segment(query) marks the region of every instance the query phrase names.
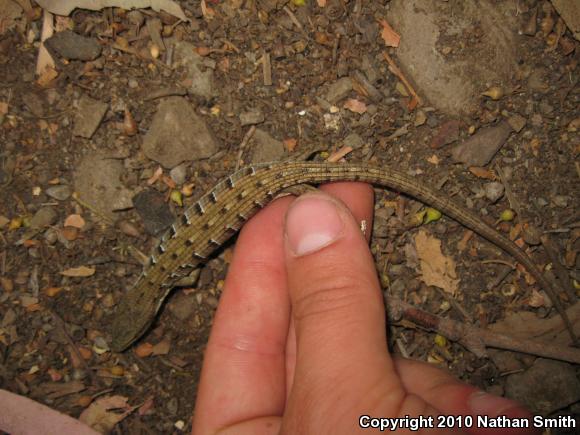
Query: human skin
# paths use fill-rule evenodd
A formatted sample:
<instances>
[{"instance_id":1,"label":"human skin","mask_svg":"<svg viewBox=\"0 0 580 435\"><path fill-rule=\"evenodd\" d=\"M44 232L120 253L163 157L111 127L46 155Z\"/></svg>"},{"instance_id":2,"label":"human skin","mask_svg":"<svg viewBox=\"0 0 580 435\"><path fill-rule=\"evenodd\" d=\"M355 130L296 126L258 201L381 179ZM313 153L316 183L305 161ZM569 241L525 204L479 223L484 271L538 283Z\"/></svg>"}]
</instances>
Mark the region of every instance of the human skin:
<instances>
[{"instance_id":1,"label":"human skin","mask_svg":"<svg viewBox=\"0 0 580 435\"><path fill-rule=\"evenodd\" d=\"M193 434L289 434L318 433L349 434L364 430L358 427L359 416L388 417L453 415L531 417L528 411L513 401L487 394L471 386L461 383L448 373L425 363L394 357L388 351L383 300L373 260L359 223L364 220L372 228L373 192L370 186L359 183L332 183L321 188L332 196L321 193L309 193L297 199L289 197L278 199L261 211L244 226L238 240L205 354L193 422ZM468 433L506 433L499 430L484 430L472 427ZM509 430L510 434L538 433L532 429ZM422 431L444 433L440 428Z\"/></svg>"}]
</instances>

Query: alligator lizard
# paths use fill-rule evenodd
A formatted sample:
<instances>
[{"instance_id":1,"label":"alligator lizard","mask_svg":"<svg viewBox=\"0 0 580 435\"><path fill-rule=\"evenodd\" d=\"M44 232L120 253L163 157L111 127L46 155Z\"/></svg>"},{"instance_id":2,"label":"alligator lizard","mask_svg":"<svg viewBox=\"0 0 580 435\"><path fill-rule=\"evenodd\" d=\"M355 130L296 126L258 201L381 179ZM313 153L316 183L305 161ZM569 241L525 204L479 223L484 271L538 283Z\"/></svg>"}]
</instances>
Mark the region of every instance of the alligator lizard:
<instances>
[{"instance_id":1,"label":"alligator lizard","mask_svg":"<svg viewBox=\"0 0 580 435\"><path fill-rule=\"evenodd\" d=\"M164 236L150 259L150 263L135 284L123 297L114 315L111 332L112 337L111 350L122 351L143 335L153 321L162 303L175 283L198 267L219 247L240 229L244 223L285 189L302 184L314 184L336 181L358 181L388 188L408 195L436 208L507 252L523 265L548 294L560 312L574 342L575 338L568 319L552 287L529 257L511 241L486 224L478 217L439 192L430 188L413 178L395 169L360 163L341 164L310 162L290 162L248 166L227 177L185 211Z\"/></svg>"}]
</instances>

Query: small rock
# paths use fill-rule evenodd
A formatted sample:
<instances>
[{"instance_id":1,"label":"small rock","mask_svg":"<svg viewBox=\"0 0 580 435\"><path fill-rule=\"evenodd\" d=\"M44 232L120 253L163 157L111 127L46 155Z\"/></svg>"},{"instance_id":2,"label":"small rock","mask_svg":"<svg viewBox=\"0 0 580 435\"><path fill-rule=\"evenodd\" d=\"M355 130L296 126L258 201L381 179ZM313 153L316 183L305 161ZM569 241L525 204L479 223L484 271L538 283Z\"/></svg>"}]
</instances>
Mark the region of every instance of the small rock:
<instances>
[{"instance_id":1,"label":"small rock","mask_svg":"<svg viewBox=\"0 0 580 435\"><path fill-rule=\"evenodd\" d=\"M127 209L132 207L132 192L123 185L121 178L125 171L122 162L118 160L109 158L108 154L99 152L89 154L84 157L79 164L75 172L74 181L75 190L78 192L81 199L86 202L113 221L117 219L118 215L113 211Z\"/></svg>"},{"instance_id":2,"label":"small rock","mask_svg":"<svg viewBox=\"0 0 580 435\"><path fill-rule=\"evenodd\" d=\"M186 164L181 164L177 166L170 170L170 176L174 182L178 185L185 183L187 176L187 169L188 165Z\"/></svg>"},{"instance_id":3,"label":"small rock","mask_svg":"<svg viewBox=\"0 0 580 435\"><path fill-rule=\"evenodd\" d=\"M58 239L58 231L53 228L48 228L44 234L44 238L47 244L50 245L54 245Z\"/></svg>"},{"instance_id":4,"label":"small rock","mask_svg":"<svg viewBox=\"0 0 580 435\"><path fill-rule=\"evenodd\" d=\"M30 221L30 227L36 229L40 229L52 225L56 222L57 218L57 214L52 207L42 207L33 216Z\"/></svg>"},{"instance_id":5,"label":"small rock","mask_svg":"<svg viewBox=\"0 0 580 435\"><path fill-rule=\"evenodd\" d=\"M484 190L486 198L487 198L493 203L497 202L504 194L504 187L502 183L498 182L490 182L484 186Z\"/></svg>"},{"instance_id":6,"label":"small rock","mask_svg":"<svg viewBox=\"0 0 580 435\"><path fill-rule=\"evenodd\" d=\"M57 186L52 186L46 189L45 193L50 197L58 200L63 201L69 198L72 192L70 186L66 185L55 185Z\"/></svg>"},{"instance_id":7,"label":"small rock","mask_svg":"<svg viewBox=\"0 0 580 435\"><path fill-rule=\"evenodd\" d=\"M569 200L568 196L561 195L557 195L552 198L553 205L554 204L559 207L564 208L568 207Z\"/></svg>"},{"instance_id":8,"label":"small rock","mask_svg":"<svg viewBox=\"0 0 580 435\"><path fill-rule=\"evenodd\" d=\"M163 195L155 190L150 189L139 193L133 197L133 203L136 211L142 219L145 229L149 234L156 235L167 228L168 228L175 219L168 206Z\"/></svg>"},{"instance_id":9,"label":"small rock","mask_svg":"<svg viewBox=\"0 0 580 435\"><path fill-rule=\"evenodd\" d=\"M361 136L355 133L350 134L344 138L343 142L343 146L348 147L352 147L353 149L357 149L362 147L364 145L364 141L361 137Z\"/></svg>"},{"instance_id":10,"label":"small rock","mask_svg":"<svg viewBox=\"0 0 580 435\"><path fill-rule=\"evenodd\" d=\"M532 366L524 372L511 375L506 380L506 396L523 404L533 411L545 415L566 407L580 400L580 381L573 366L567 363L538 358Z\"/></svg>"},{"instance_id":11,"label":"small rock","mask_svg":"<svg viewBox=\"0 0 580 435\"><path fill-rule=\"evenodd\" d=\"M427 119L425 112L419 109L416 113L415 116L414 122L414 126L417 127L424 125Z\"/></svg>"},{"instance_id":12,"label":"small rock","mask_svg":"<svg viewBox=\"0 0 580 435\"><path fill-rule=\"evenodd\" d=\"M22 95L22 100L25 105L30 111L34 116L41 118L46 115L47 104L42 96L35 92L27 92Z\"/></svg>"},{"instance_id":13,"label":"small rock","mask_svg":"<svg viewBox=\"0 0 580 435\"><path fill-rule=\"evenodd\" d=\"M174 56L176 66L183 66L186 70L186 81L190 83L189 88L189 92L194 95L207 99L211 99L217 93L214 82L214 74L211 68L205 68L204 58L197 53L194 45L188 42L181 41L174 44Z\"/></svg>"},{"instance_id":14,"label":"small rock","mask_svg":"<svg viewBox=\"0 0 580 435\"><path fill-rule=\"evenodd\" d=\"M143 141L142 147L146 156L167 168L172 168L185 161L208 158L218 150L220 144L202 117L197 115L187 100L181 97L171 97L162 101L152 121L151 126Z\"/></svg>"},{"instance_id":15,"label":"small rock","mask_svg":"<svg viewBox=\"0 0 580 435\"><path fill-rule=\"evenodd\" d=\"M171 300L168 305L168 309L172 314L176 318L181 321L184 321L191 317L195 310L196 304L195 298L191 295L192 296L185 295L182 291L174 296Z\"/></svg>"},{"instance_id":16,"label":"small rock","mask_svg":"<svg viewBox=\"0 0 580 435\"><path fill-rule=\"evenodd\" d=\"M101 53L102 48L96 39L84 37L69 30L55 33L54 35L44 41L45 45L56 52L62 57L71 60L79 60L88 61L96 59Z\"/></svg>"},{"instance_id":17,"label":"small rock","mask_svg":"<svg viewBox=\"0 0 580 435\"><path fill-rule=\"evenodd\" d=\"M268 133L260 129L256 129L251 139L252 153L251 161L254 163L260 163L280 160L284 153L284 146L282 142L275 139Z\"/></svg>"},{"instance_id":18,"label":"small rock","mask_svg":"<svg viewBox=\"0 0 580 435\"><path fill-rule=\"evenodd\" d=\"M496 125L491 127L483 128L461 144L456 146L451 152L453 157L456 161L465 163L470 166L486 166L492 158L503 145L508 138L512 131L512 128L505 120Z\"/></svg>"},{"instance_id":19,"label":"small rock","mask_svg":"<svg viewBox=\"0 0 580 435\"><path fill-rule=\"evenodd\" d=\"M346 97L351 92L353 87L352 80L348 77L343 77L330 85L326 93L325 99L332 104L335 104L339 101Z\"/></svg>"},{"instance_id":20,"label":"small rock","mask_svg":"<svg viewBox=\"0 0 580 435\"><path fill-rule=\"evenodd\" d=\"M518 114L513 114L507 121L514 131L519 133L525 126L527 121L524 117Z\"/></svg>"},{"instance_id":21,"label":"small rock","mask_svg":"<svg viewBox=\"0 0 580 435\"><path fill-rule=\"evenodd\" d=\"M542 242L540 238L542 234L540 230L536 226L532 225L528 225L524 227L523 234L524 241L529 245L534 246L538 245Z\"/></svg>"},{"instance_id":22,"label":"small rock","mask_svg":"<svg viewBox=\"0 0 580 435\"><path fill-rule=\"evenodd\" d=\"M261 111L257 110L251 110L253 111L244 112L239 115L240 122L242 126L250 125L254 125L262 123L265 119L264 115Z\"/></svg>"},{"instance_id":23,"label":"small rock","mask_svg":"<svg viewBox=\"0 0 580 435\"><path fill-rule=\"evenodd\" d=\"M77 103L76 106L73 135L90 139L100 124L108 108L107 104L93 99L85 95L83 95Z\"/></svg>"}]
</instances>

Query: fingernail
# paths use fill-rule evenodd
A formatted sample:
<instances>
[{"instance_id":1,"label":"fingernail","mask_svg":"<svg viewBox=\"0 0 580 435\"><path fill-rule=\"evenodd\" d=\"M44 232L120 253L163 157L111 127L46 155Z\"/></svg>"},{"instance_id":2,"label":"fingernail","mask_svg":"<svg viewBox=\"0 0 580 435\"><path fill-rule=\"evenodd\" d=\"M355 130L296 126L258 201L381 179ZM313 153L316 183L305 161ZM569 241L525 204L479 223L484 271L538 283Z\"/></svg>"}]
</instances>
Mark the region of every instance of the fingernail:
<instances>
[{"instance_id":1,"label":"fingernail","mask_svg":"<svg viewBox=\"0 0 580 435\"><path fill-rule=\"evenodd\" d=\"M510 414L520 414L525 415L530 413L522 407L522 405L514 401L501 397L483 392L476 392L469 397L469 405L474 414L479 415L496 416Z\"/></svg>"},{"instance_id":2,"label":"fingernail","mask_svg":"<svg viewBox=\"0 0 580 435\"><path fill-rule=\"evenodd\" d=\"M318 250L331 244L339 238L342 233L343 227L343 221L339 213L338 206L333 200L319 194L308 194L297 199L290 207L286 216L286 235L290 248L294 254L300 256L308 254Z\"/></svg>"}]
</instances>

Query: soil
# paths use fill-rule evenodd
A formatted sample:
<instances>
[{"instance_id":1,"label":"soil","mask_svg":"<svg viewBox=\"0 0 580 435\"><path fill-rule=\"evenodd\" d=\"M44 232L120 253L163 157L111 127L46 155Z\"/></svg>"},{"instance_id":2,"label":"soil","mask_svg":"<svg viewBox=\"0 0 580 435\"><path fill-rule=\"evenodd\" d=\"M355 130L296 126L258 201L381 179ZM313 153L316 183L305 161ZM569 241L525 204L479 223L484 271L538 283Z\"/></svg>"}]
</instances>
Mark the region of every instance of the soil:
<instances>
[{"instance_id":1,"label":"soil","mask_svg":"<svg viewBox=\"0 0 580 435\"><path fill-rule=\"evenodd\" d=\"M504 22L494 14L493 21L501 30L490 35L489 14L469 25L474 11L458 2L445 3L445 11L430 9L427 1L420 10L438 31L430 37L438 51L437 71L412 64L418 53L397 58L397 49L385 47L378 19L387 19L401 34L406 54L421 46L420 29L405 22L401 2L329 1L324 9L311 0L303 6L276 0L211 0L205 13L197 0L179 2L191 22L179 22L167 13L142 10L137 13L115 8L98 11L76 10L60 24L98 43L100 53L93 60L59 58L56 78L39 86L35 72L41 15L37 8L0 36L0 387L27 396L77 418L90 402L104 395L120 395L141 408L117 424L117 433L188 431L205 346L235 240L208 262L196 284L174 290L154 325L134 348L118 355L107 350L108 324L118 300L137 278L160 233L184 208L171 199L181 190L185 208L241 163L248 163L261 154L284 159L318 149L330 154L348 143L356 145L346 160L392 164L450 195L520 244L554 281L576 289L560 296L567 307L578 297L578 176L579 131L578 43L566 28L545 32L547 16L559 18L546 1L523 0ZM523 270L508 271L513 260L447 217L420 227L443 242L443 254L455 261L460 285L454 297L422 281L413 242L418 230L409 224L423 205L393 192L377 190L373 249L386 296L397 296L427 311L484 328L518 312L531 312L538 319L557 316L548 299ZM494 393L509 395L509 373L524 372L534 365L534 356L496 351L486 357L475 356L458 343L435 340L436 335L409 327L393 326L389 328L391 349L446 368L465 381ZM217 152L164 167L142 148L163 98L184 98L216 141ZM486 127L495 126L517 114L524 125L512 132L485 168L469 168L452 159L451 149ZM553 400L527 392L527 404L550 415L579 413L578 397L546 409L539 402ZM382 52L390 53L424 101L414 110L399 79L389 69ZM333 87L339 79L356 77L362 73L377 94L357 81L333 102ZM453 86L433 91L430 75L452 74L448 82L463 83L459 100ZM172 45L187 41L198 57L183 62L172 59ZM542 245L530 235L534 228L551 237L559 270ZM261 132L240 154L239 146L253 122ZM499 182L507 192L492 201L487 194L490 182ZM77 116L85 96L98 103L86 112L91 120ZM164 48L156 46L153 27L143 24L159 22ZM366 104L361 114L344 107L349 99ZM499 216L507 209L517 210L516 220L500 222ZM497 100L481 94L494 85L503 91ZM131 198L145 193L145 207L133 208ZM263 66L266 52L271 64L271 84ZM524 35L537 9L536 30ZM441 13L462 18L456 22L441 19ZM198 88L195 81L204 74L210 78ZM578 366L572 366L570 377L578 376ZM100 117L99 104L107 105Z\"/></svg>"}]
</instances>

